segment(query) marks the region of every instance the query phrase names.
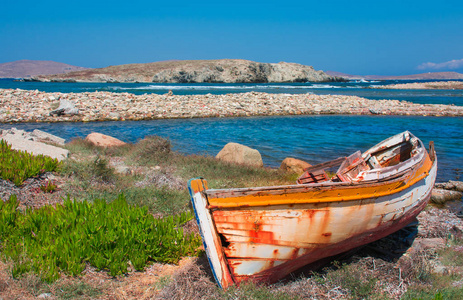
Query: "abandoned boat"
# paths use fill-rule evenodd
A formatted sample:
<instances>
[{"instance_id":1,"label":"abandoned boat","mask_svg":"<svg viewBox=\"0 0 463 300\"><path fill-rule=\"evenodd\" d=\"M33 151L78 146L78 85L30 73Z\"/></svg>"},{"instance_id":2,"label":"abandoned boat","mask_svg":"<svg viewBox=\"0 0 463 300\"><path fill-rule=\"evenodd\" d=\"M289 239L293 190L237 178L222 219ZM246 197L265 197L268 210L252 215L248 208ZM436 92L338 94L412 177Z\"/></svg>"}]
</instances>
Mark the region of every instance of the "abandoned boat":
<instances>
[{"instance_id":1,"label":"abandoned boat","mask_svg":"<svg viewBox=\"0 0 463 300\"><path fill-rule=\"evenodd\" d=\"M276 282L297 269L325 258L339 254L382 238L402 228L413 221L429 200L437 173L437 161L432 141L427 152L423 142L406 130L383 141L362 154L358 151L354 154L307 168L295 185L224 189L208 189L206 180L199 178L190 180L189 189L206 253L217 283L223 288L248 280L267 283ZM331 168L337 168L337 172L327 172Z\"/></svg>"}]
</instances>

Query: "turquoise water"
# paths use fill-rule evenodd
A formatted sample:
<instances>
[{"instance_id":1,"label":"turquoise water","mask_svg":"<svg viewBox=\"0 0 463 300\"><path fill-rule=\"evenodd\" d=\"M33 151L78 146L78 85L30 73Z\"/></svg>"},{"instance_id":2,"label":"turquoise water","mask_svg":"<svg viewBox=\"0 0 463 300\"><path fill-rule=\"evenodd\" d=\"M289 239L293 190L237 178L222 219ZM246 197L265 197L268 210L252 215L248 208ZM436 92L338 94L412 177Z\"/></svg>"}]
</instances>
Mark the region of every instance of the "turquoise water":
<instances>
[{"instance_id":1,"label":"turquoise water","mask_svg":"<svg viewBox=\"0 0 463 300\"><path fill-rule=\"evenodd\" d=\"M259 150L267 167L278 167L284 158L291 157L302 159L314 164L350 154L357 150L364 151L385 138L408 129L427 145L431 140L435 142L438 159L438 181L463 180L463 118L440 117L370 116L299 116L231 118L187 119L111 122L6 124L0 125L1 128L15 127L26 130L40 129L69 140L76 137L83 137L94 131L113 136L127 142L134 142L149 135L157 135L171 139L174 150L186 154L202 154L215 156L227 142L237 142Z\"/></svg>"},{"instance_id":2,"label":"turquoise water","mask_svg":"<svg viewBox=\"0 0 463 300\"><path fill-rule=\"evenodd\" d=\"M31 90L36 90L47 92L55 92L74 93L99 91L118 92L124 92L136 94L154 93L159 94L164 94L170 91L178 95L240 93L253 91L271 93L288 93L292 94L307 93L319 94L354 95L374 100L383 99L392 99L403 100L417 103L448 104L463 106L463 90L407 90L373 89L372 87L398 83L417 82L415 81L376 81L360 82L354 81L334 83L299 83L277 84L209 84L205 83L191 84L165 84L143 83L57 83L27 82L15 81L11 79L0 79L0 88L7 88Z\"/></svg>"}]
</instances>

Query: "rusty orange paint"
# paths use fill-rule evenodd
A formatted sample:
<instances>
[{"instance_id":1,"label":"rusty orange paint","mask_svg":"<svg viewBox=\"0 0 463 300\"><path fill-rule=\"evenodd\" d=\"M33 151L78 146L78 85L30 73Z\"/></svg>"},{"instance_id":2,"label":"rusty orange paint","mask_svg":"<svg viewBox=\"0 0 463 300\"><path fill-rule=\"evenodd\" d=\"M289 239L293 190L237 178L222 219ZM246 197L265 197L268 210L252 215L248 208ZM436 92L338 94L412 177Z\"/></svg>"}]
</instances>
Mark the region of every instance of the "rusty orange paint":
<instances>
[{"instance_id":1,"label":"rusty orange paint","mask_svg":"<svg viewBox=\"0 0 463 300\"><path fill-rule=\"evenodd\" d=\"M194 193L200 192L204 191L208 189L207 185L207 181L196 180L192 180L190 186L191 188Z\"/></svg>"}]
</instances>

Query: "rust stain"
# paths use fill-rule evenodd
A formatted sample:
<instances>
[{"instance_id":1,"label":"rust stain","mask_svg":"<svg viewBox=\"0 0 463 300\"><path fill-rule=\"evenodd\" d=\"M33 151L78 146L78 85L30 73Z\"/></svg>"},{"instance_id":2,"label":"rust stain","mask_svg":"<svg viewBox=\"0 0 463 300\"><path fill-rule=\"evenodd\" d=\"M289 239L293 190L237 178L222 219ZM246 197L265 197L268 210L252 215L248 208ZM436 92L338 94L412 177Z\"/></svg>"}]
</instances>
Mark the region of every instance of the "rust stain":
<instances>
[{"instance_id":1,"label":"rust stain","mask_svg":"<svg viewBox=\"0 0 463 300\"><path fill-rule=\"evenodd\" d=\"M293 259L293 260L297 258L298 256L299 248L294 248L294 250L292 252L291 259Z\"/></svg>"},{"instance_id":2,"label":"rust stain","mask_svg":"<svg viewBox=\"0 0 463 300\"><path fill-rule=\"evenodd\" d=\"M259 222L255 221L257 222L254 222L254 231L257 232L260 230L260 226Z\"/></svg>"},{"instance_id":3,"label":"rust stain","mask_svg":"<svg viewBox=\"0 0 463 300\"><path fill-rule=\"evenodd\" d=\"M321 232L325 232L328 230L326 230L329 225L330 221L331 209L328 209L324 210L325 214L324 214L322 222L322 226L320 226L320 230ZM325 236L326 239L329 240L331 236Z\"/></svg>"},{"instance_id":4,"label":"rust stain","mask_svg":"<svg viewBox=\"0 0 463 300\"><path fill-rule=\"evenodd\" d=\"M268 244L276 244L274 237L274 233L273 232L265 231L249 231L249 232L251 239L252 242Z\"/></svg>"},{"instance_id":5,"label":"rust stain","mask_svg":"<svg viewBox=\"0 0 463 300\"><path fill-rule=\"evenodd\" d=\"M378 227L382 224L384 216L386 215L382 214L381 213L379 220L377 224L377 228Z\"/></svg>"}]
</instances>

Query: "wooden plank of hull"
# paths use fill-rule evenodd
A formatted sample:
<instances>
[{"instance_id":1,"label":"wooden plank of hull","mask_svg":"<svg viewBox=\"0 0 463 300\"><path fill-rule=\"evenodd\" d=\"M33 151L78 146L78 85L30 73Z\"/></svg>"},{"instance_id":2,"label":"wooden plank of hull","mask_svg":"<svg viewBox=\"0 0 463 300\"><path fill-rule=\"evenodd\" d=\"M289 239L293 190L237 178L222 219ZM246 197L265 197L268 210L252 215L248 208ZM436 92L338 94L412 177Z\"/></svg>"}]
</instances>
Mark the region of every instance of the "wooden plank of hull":
<instances>
[{"instance_id":1,"label":"wooden plank of hull","mask_svg":"<svg viewBox=\"0 0 463 300\"><path fill-rule=\"evenodd\" d=\"M430 196L430 193L429 196L417 206L412 209L407 215L400 219L396 219L386 226L385 225L377 228L373 231L368 231L358 236L353 237L338 244L334 244L328 247L322 247L295 259L286 261L286 263L278 265L251 276L235 276L234 280L237 283L244 280L248 280L271 283L275 282L283 278L285 274L289 274L297 270L302 267L324 258L339 254L382 238L402 228L414 220L416 217L426 206Z\"/></svg>"}]
</instances>

